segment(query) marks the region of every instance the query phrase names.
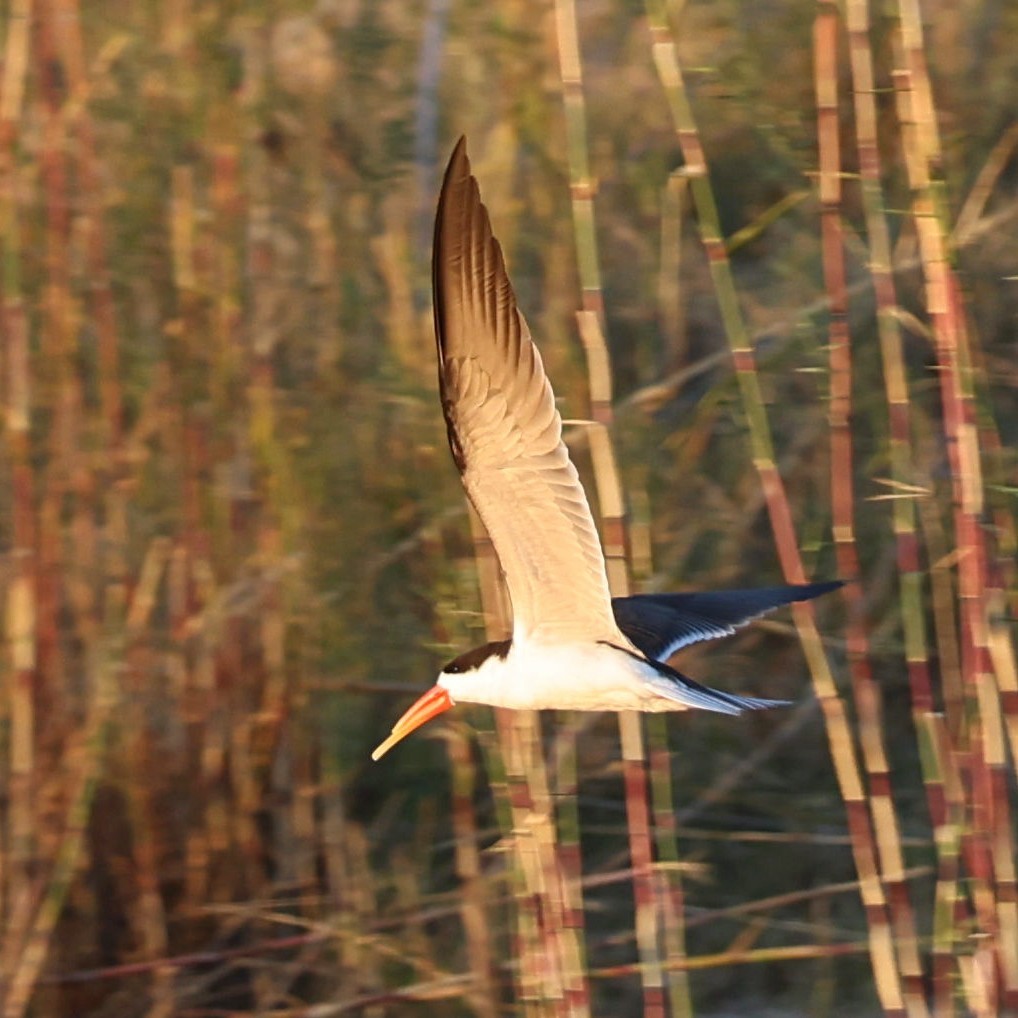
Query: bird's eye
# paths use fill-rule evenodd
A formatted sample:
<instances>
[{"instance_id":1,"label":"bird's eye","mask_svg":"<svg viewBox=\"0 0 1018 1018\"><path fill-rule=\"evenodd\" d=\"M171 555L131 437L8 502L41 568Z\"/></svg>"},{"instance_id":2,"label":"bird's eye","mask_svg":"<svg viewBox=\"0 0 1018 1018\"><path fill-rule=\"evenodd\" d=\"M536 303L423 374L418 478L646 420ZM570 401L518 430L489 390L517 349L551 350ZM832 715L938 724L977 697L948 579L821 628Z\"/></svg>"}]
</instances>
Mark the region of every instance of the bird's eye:
<instances>
[{"instance_id":1,"label":"bird's eye","mask_svg":"<svg viewBox=\"0 0 1018 1018\"><path fill-rule=\"evenodd\" d=\"M477 671L493 656L504 660L509 650L510 640L489 643L461 655L449 662L443 669L444 674L462 674Z\"/></svg>"}]
</instances>

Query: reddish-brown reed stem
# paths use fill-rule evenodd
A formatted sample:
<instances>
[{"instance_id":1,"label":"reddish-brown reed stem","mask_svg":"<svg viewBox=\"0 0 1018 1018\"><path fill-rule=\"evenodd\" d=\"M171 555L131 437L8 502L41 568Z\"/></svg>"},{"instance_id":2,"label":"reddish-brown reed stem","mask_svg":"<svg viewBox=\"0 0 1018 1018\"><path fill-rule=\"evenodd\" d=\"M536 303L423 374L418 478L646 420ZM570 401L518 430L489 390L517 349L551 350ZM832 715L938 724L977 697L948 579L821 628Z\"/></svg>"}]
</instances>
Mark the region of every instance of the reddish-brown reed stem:
<instances>
[{"instance_id":1,"label":"reddish-brown reed stem","mask_svg":"<svg viewBox=\"0 0 1018 1018\"><path fill-rule=\"evenodd\" d=\"M821 0L815 24L814 47L818 116L819 176L823 262L826 287L830 297L830 389L831 467L833 531L839 574L857 580L843 588L848 610L846 627L848 662L860 728L862 759L868 776L872 819L903 978L903 987L910 1015L924 1015L926 1009L914 916L904 877L904 860L883 733L881 696L870 664L865 605L855 533L852 429L852 356L846 297L847 288L841 218L841 164L839 136L838 67L838 16L836 7L827 0ZM925 699L912 698L917 712L929 711L929 684L923 655L913 669L916 679L925 680ZM877 257L870 263L880 267L879 297L886 299L891 274L885 258ZM908 548L904 524L898 529L899 566ZM880 305L884 329L896 328L889 320L890 307ZM912 513L908 501L897 499L895 513ZM866 161L871 173L878 157L875 143ZM863 128L864 119L860 125L860 137L870 140ZM865 176L865 186L880 186ZM874 240L872 250L880 252L880 245Z\"/></svg>"},{"instance_id":2,"label":"reddish-brown reed stem","mask_svg":"<svg viewBox=\"0 0 1018 1018\"><path fill-rule=\"evenodd\" d=\"M665 10L659 0L647 0L653 57L671 110L677 138L684 157L700 231L736 373L742 404L748 421L753 460L762 487L783 572L788 582L803 583L805 576L785 488L775 462L769 424L756 367L756 362L739 305L704 154ZM879 998L887 1014L902 1015L905 1008L900 975L889 922L887 895L879 874L877 848L845 706L838 695L816 625L813 606L809 603L793 605L793 615L823 712L835 770L843 798L870 931L869 944Z\"/></svg>"},{"instance_id":3,"label":"reddish-brown reed stem","mask_svg":"<svg viewBox=\"0 0 1018 1018\"><path fill-rule=\"evenodd\" d=\"M554 1014L569 1012L576 997L574 986L577 977L584 981L578 932L568 918L566 886L569 879L556 850L556 838L545 764L542 756L539 717L536 712L496 710L495 717L512 819L512 841L517 888L516 903L517 934L515 955L520 961L517 982L519 1000L527 1012L551 1008ZM471 507L470 517L486 624L492 638L500 637L509 627L509 608L495 552L479 518Z\"/></svg>"},{"instance_id":4,"label":"reddish-brown reed stem","mask_svg":"<svg viewBox=\"0 0 1018 1018\"><path fill-rule=\"evenodd\" d=\"M986 939L981 943L973 970L977 996L991 1007L997 1006L998 982L1002 983L1004 1009L1018 1007L1018 965L1008 948L1018 944L1015 909L1015 870L1010 844L1011 819L1008 795L999 794L1006 784L1001 705L989 651L986 536L980 520L983 508L982 468L974 401L974 373L959 284L951 264L940 174L942 157L934 98L926 64L920 11L914 0L900 0L898 5L901 33L893 78L903 134L905 163L913 195L912 209L923 273L927 308L935 340L948 466L952 483L956 545L959 552L958 571L962 675L968 703L968 725L962 759L971 793L971 825L962 846L972 877L975 912ZM1001 981L990 977L994 964L1001 965Z\"/></svg>"},{"instance_id":5,"label":"reddish-brown reed stem","mask_svg":"<svg viewBox=\"0 0 1018 1018\"><path fill-rule=\"evenodd\" d=\"M582 302L577 322L587 359L591 404L590 444L602 520L602 536L610 588L616 597L629 593L624 504L614 455L607 429L611 419L611 381L607 346L604 336L603 302L594 221L594 183L589 164L581 58L574 0L556 0L555 8L559 62L563 90L573 218ZM624 712L619 717L630 849L634 872L635 918L645 1016L664 1016L665 988L660 952L660 926L663 915L651 871L653 857L647 779L646 756L640 717ZM673 912L670 920L673 926L682 918Z\"/></svg>"}]
</instances>

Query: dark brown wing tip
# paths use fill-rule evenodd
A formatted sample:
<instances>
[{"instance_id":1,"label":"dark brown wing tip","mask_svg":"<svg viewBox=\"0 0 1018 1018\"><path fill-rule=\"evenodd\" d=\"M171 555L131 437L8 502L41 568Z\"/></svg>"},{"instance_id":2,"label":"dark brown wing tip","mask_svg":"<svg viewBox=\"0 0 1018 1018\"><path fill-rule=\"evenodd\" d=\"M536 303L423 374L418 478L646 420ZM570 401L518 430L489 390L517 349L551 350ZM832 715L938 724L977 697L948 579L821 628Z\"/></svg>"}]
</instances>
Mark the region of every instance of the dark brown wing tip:
<instances>
[{"instance_id":1,"label":"dark brown wing tip","mask_svg":"<svg viewBox=\"0 0 1018 1018\"><path fill-rule=\"evenodd\" d=\"M449 169L461 161L464 165L465 174L470 174L470 167L469 158L467 154L467 143L465 135L460 135L456 143L450 156L449 165Z\"/></svg>"},{"instance_id":2,"label":"dark brown wing tip","mask_svg":"<svg viewBox=\"0 0 1018 1018\"><path fill-rule=\"evenodd\" d=\"M446 423L448 441L454 462L461 474L466 470L466 460L456 429L452 411L446 392L444 372L444 345L443 340L446 298L443 277L443 265L448 256L446 231L452 227L448 221L451 201L456 208L463 203L454 199L455 193L464 186L469 187L472 180L472 176L465 135L461 135L453 148L442 181L437 206L433 237L432 262L432 279L433 309L439 388L442 408Z\"/></svg>"},{"instance_id":3,"label":"dark brown wing tip","mask_svg":"<svg viewBox=\"0 0 1018 1018\"><path fill-rule=\"evenodd\" d=\"M451 197L458 188L469 184L472 177L471 166L467 151L466 135L461 135L453 148L444 174L439 194L434 233L433 266L437 268L441 252L442 232L446 211Z\"/></svg>"},{"instance_id":4,"label":"dark brown wing tip","mask_svg":"<svg viewBox=\"0 0 1018 1018\"><path fill-rule=\"evenodd\" d=\"M494 278L504 279L511 301L515 301L505 268L501 247L494 236L488 212L481 198L479 185L472 173L465 136L460 136L450 156L439 193L433 236L432 273L434 317L440 367L445 352L443 331L446 320L446 288L457 273L449 271L459 255L469 248L483 252L480 259Z\"/></svg>"},{"instance_id":5,"label":"dark brown wing tip","mask_svg":"<svg viewBox=\"0 0 1018 1018\"><path fill-rule=\"evenodd\" d=\"M481 199L479 185L472 173L465 136L461 136L454 147L447 166L439 195L434 232L432 266L433 304L440 394L453 458L462 474L466 467L463 449L457 433L452 402L447 390L446 357L451 353L450 346L462 345L468 338L458 334L455 323L457 305L465 300L478 310L479 300L476 292L468 294L476 282L476 274L481 273L486 287L493 287L491 298L515 310L515 296L506 272L502 250L493 233L487 209ZM518 327L516 345L506 355L519 357Z\"/></svg>"},{"instance_id":6,"label":"dark brown wing tip","mask_svg":"<svg viewBox=\"0 0 1018 1018\"><path fill-rule=\"evenodd\" d=\"M442 361L442 325L445 299L442 272L444 261L448 257L446 232L452 226L448 221L451 203L459 207L460 202L454 202L454 194L471 180L471 168L466 149L466 137L462 134L453 148L443 178L439 194L434 227L432 257L432 273L434 316L439 365Z\"/></svg>"}]
</instances>

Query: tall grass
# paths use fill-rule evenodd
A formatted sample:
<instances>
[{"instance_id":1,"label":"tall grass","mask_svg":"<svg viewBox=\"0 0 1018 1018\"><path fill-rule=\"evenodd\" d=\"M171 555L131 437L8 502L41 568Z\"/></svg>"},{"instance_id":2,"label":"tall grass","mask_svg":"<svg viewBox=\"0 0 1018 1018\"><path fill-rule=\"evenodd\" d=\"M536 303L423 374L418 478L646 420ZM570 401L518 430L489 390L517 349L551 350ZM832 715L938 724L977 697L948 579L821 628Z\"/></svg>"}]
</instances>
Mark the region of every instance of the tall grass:
<instances>
[{"instance_id":1,"label":"tall grass","mask_svg":"<svg viewBox=\"0 0 1018 1018\"><path fill-rule=\"evenodd\" d=\"M4 1015L433 1014L726 1013L988 1015L1018 1009L1018 901L1014 864L1018 696L1014 644L1016 418L1013 334L1015 109L1004 84L1015 71L1010 12L977 2L960 28L949 5L801 4L778 11L732 3L434 5L418 12L395 0L235 9L203 0L155 7L14 1L0 14L0 335L4 652L0 683L0 1009ZM447 657L509 626L497 562L450 465L434 382L427 257L417 240L436 195L415 190L435 169L411 161L464 133L518 292L561 402L569 441L599 516L613 591L749 585L842 574L846 591L684 657L681 668L704 681L799 699L794 709L747 718L528 715L460 708L372 766L369 749ZM415 64L426 27L443 73ZM420 115L436 80L439 120Z\"/></svg>"}]
</instances>

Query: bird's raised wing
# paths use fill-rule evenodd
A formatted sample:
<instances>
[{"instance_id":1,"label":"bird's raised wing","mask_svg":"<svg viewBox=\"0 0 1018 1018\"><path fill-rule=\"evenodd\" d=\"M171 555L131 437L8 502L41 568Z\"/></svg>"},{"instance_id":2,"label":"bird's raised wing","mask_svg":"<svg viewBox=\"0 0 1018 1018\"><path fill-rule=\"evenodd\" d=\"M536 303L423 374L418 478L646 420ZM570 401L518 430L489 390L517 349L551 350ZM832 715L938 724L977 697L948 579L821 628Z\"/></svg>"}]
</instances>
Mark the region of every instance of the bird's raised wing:
<instances>
[{"instance_id":1,"label":"bird's raised wing","mask_svg":"<svg viewBox=\"0 0 1018 1018\"><path fill-rule=\"evenodd\" d=\"M433 287L440 392L451 450L468 495L485 524L501 564L513 607L515 633L550 640L584 637L610 639L616 632L601 547L584 491L561 437L562 425L551 388L515 296L461 139L453 152L443 183L436 218L433 258Z\"/></svg>"}]
</instances>

